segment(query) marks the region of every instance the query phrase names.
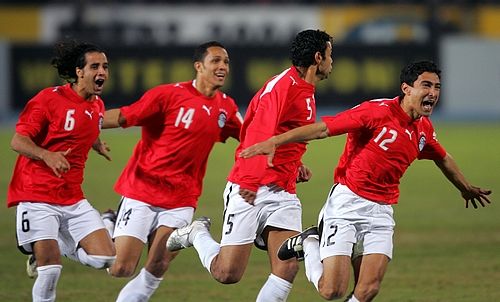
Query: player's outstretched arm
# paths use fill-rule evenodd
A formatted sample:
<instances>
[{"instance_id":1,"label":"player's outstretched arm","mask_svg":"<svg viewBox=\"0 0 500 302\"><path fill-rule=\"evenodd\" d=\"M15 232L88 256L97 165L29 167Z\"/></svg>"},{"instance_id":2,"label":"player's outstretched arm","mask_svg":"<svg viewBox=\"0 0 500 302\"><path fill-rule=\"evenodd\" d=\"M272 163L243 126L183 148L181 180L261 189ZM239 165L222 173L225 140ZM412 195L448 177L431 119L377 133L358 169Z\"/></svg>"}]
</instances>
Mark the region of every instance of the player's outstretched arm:
<instances>
[{"instance_id":1,"label":"player's outstretched arm","mask_svg":"<svg viewBox=\"0 0 500 302\"><path fill-rule=\"evenodd\" d=\"M455 161L448 152L445 157L441 160L435 160L436 165L440 168L443 173L452 184L460 191L462 196L465 200L465 207L468 208L470 202L474 208L478 208L478 203L483 207L487 204L491 203L487 196L491 194L492 190L483 189L472 185L468 182L463 174L458 167Z\"/></svg>"},{"instance_id":2,"label":"player's outstretched arm","mask_svg":"<svg viewBox=\"0 0 500 302\"><path fill-rule=\"evenodd\" d=\"M114 128L120 127L126 123L126 119L121 115L121 112L119 108L115 109L105 110L104 117L102 127L103 129Z\"/></svg>"},{"instance_id":3,"label":"player's outstretched arm","mask_svg":"<svg viewBox=\"0 0 500 302\"><path fill-rule=\"evenodd\" d=\"M280 145L296 142L303 142L315 139L322 139L328 137L328 128L324 122L316 122L316 123L296 128L276 136L274 136L263 142L258 143L247 148L242 151L238 156L245 158L249 158L258 155L268 155L268 164L273 167L272 160L274 156L275 148Z\"/></svg>"}]
</instances>

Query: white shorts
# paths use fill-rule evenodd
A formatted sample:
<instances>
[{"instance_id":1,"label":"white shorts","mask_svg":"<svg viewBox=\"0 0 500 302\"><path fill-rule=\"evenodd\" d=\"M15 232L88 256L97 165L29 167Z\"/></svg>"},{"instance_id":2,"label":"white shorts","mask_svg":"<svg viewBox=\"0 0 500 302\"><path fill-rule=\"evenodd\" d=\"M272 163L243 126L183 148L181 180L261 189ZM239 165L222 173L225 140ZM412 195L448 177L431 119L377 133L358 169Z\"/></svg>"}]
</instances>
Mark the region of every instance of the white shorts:
<instances>
[{"instance_id":1,"label":"white shorts","mask_svg":"<svg viewBox=\"0 0 500 302\"><path fill-rule=\"evenodd\" d=\"M94 209L86 199L85 198L73 205L66 206L37 202L22 202L17 206L16 213L16 229L18 245L21 250L26 253L32 253L32 248L31 244L39 240L63 238L64 241L70 244L75 248L81 240L89 234L97 230L105 227L98 211Z\"/></svg>"},{"instance_id":2,"label":"white shorts","mask_svg":"<svg viewBox=\"0 0 500 302\"><path fill-rule=\"evenodd\" d=\"M320 244L320 256L322 260L331 256L342 255L351 256L353 259L359 256L376 253L385 255L392 259L393 244L392 240L393 236L395 223L393 217L393 209L391 205L374 202L361 197L352 192L347 186L340 184L335 184L331 190L328 198L319 215L318 223L321 235Z\"/></svg>"},{"instance_id":3,"label":"white shorts","mask_svg":"<svg viewBox=\"0 0 500 302\"><path fill-rule=\"evenodd\" d=\"M300 202L295 193L291 194L283 190L277 192L266 186L260 187L257 192L257 196L253 206L246 202L239 194L240 185L228 182L224 191L224 222L222 231L221 246L234 245L241 245L254 242L260 248L267 249L261 235L266 226L271 226L287 230L292 230L301 232L302 228L301 218L302 210Z\"/></svg>"},{"instance_id":4,"label":"white shorts","mask_svg":"<svg viewBox=\"0 0 500 302\"><path fill-rule=\"evenodd\" d=\"M145 243L148 241L148 236L160 226L164 226L172 228L180 228L188 225L192 220L194 213L194 207L184 207L172 209L167 209L150 205L150 204L126 197L122 197L117 216L117 219L114 231L113 238L121 236L130 236L135 237Z\"/></svg>"}]
</instances>

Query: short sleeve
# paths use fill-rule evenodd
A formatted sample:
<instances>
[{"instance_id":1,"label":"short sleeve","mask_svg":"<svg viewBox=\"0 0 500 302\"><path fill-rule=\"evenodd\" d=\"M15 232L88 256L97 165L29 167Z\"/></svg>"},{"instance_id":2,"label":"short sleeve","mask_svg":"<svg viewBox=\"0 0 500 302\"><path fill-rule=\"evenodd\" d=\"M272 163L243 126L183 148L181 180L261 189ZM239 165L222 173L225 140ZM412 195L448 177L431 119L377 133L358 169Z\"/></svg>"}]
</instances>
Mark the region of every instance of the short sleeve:
<instances>
[{"instance_id":1,"label":"short sleeve","mask_svg":"<svg viewBox=\"0 0 500 302\"><path fill-rule=\"evenodd\" d=\"M369 102L365 102L350 109L339 113L333 116L324 116L320 118L326 124L329 131L329 136L334 136L356 131L362 128L369 128L376 118L376 113L375 115L372 107Z\"/></svg>"},{"instance_id":2,"label":"short sleeve","mask_svg":"<svg viewBox=\"0 0 500 302\"><path fill-rule=\"evenodd\" d=\"M232 112L229 116L224 127L221 132L220 139L221 142L226 142L227 138L232 137L238 140L239 140L239 136L241 128L243 121L243 119L241 115L238 110L237 106L231 98L230 100L231 104Z\"/></svg>"},{"instance_id":3,"label":"short sleeve","mask_svg":"<svg viewBox=\"0 0 500 302\"><path fill-rule=\"evenodd\" d=\"M19 117L18 121L16 125L16 132L23 135L33 138L38 135L42 129L48 125L48 119L46 109L47 105L44 106L43 98L43 94L39 94L29 101L21 113Z\"/></svg>"},{"instance_id":4,"label":"short sleeve","mask_svg":"<svg viewBox=\"0 0 500 302\"><path fill-rule=\"evenodd\" d=\"M432 130L432 138L426 142L425 146L424 147L420 153L418 157L418 159L440 160L444 158L446 155L446 151L442 145L437 141L436 137L436 133Z\"/></svg>"},{"instance_id":5,"label":"short sleeve","mask_svg":"<svg viewBox=\"0 0 500 302\"><path fill-rule=\"evenodd\" d=\"M168 86L162 85L149 90L137 101L130 105L121 107L120 110L121 114L126 118L126 123L122 126L125 128L133 126L143 126L154 120L157 115L161 114L164 107L170 97Z\"/></svg>"}]
</instances>

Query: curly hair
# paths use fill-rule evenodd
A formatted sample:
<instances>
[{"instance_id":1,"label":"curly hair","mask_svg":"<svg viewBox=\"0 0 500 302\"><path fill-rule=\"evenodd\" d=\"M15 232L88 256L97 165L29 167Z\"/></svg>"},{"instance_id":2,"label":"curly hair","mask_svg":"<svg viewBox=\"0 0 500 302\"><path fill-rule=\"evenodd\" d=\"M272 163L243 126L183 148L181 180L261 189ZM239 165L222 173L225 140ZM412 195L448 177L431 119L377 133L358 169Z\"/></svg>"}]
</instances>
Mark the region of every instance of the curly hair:
<instances>
[{"instance_id":1,"label":"curly hair","mask_svg":"<svg viewBox=\"0 0 500 302\"><path fill-rule=\"evenodd\" d=\"M98 52L103 53L104 51L96 45L84 42L80 42L73 40L61 41L54 45L54 56L51 61L51 65L56 68L60 77L68 82L73 83L77 81L76 68L82 68L86 65L85 54L91 52Z\"/></svg>"},{"instance_id":2,"label":"curly hair","mask_svg":"<svg viewBox=\"0 0 500 302\"><path fill-rule=\"evenodd\" d=\"M292 42L290 50L290 58L294 66L299 67L309 67L315 63L315 57L316 52L320 52L324 57L327 46L327 42L333 43L333 39L330 35L323 31L319 30L312 30L308 29L310 30L305 30L298 33L295 38Z\"/></svg>"}]
</instances>

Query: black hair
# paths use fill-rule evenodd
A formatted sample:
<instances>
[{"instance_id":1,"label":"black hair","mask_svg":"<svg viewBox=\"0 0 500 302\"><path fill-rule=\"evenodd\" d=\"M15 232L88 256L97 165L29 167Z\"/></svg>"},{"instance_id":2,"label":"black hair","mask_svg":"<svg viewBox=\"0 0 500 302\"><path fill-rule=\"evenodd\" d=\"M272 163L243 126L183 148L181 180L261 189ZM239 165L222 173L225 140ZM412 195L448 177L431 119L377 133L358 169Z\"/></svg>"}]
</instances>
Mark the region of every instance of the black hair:
<instances>
[{"instance_id":1,"label":"black hair","mask_svg":"<svg viewBox=\"0 0 500 302\"><path fill-rule=\"evenodd\" d=\"M86 65L85 54L91 52L96 52L103 53L104 51L96 45L85 42L80 42L73 40L69 40L67 41L60 41L54 45L54 56L51 61L51 65L56 68L60 77L68 82L73 83L77 81L76 68L82 68Z\"/></svg>"},{"instance_id":2,"label":"black hair","mask_svg":"<svg viewBox=\"0 0 500 302\"><path fill-rule=\"evenodd\" d=\"M333 43L333 39L330 35L323 31L319 30L305 30L298 33L295 38L292 42L290 49L290 58L294 66L299 67L309 67L315 63L315 56L316 52L320 52L325 58L325 53L327 46L327 42Z\"/></svg>"},{"instance_id":3,"label":"black hair","mask_svg":"<svg viewBox=\"0 0 500 302\"><path fill-rule=\"evenodd\" d=\"M441 71L434 62L426 60L424 61L420 61L411 63L407 65L401 70L400 77L400 84L406 83L411 86L413 86L414 82L417 80L418 76L425 72L436 73L440 79Z\"/></svg>"},{"instance_id":4,"label":"black hair","mask_svg":"<svg viewBox=\"0 0 500 302\"><path fill-rule=\"evenodd\" d=\"M193 62L203 62L205 57L207 54L207 49L211 47L220 47L224 49L226 48L219 42L215 41L210 41L200 45L195 48L193 56Z\"/></svg>"},{"instance_id":5,"label":"black hair","mask_svg":"<svg viewBox=\"0 0 500 302\"><path fill-rule=\"evenodd\" d=\"M414 62L407 65L401 70L400 77L400 86L405 83L413 87L414 83L421 74L425 72L436 73L440 79L441 71L434 62L427 60L422 61ZM404 98L405 95L401 90L400 95L400 99Z\"/></svg>"}]
</instances>

